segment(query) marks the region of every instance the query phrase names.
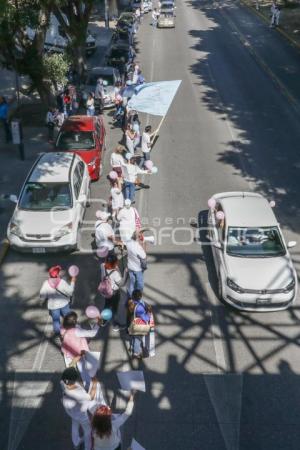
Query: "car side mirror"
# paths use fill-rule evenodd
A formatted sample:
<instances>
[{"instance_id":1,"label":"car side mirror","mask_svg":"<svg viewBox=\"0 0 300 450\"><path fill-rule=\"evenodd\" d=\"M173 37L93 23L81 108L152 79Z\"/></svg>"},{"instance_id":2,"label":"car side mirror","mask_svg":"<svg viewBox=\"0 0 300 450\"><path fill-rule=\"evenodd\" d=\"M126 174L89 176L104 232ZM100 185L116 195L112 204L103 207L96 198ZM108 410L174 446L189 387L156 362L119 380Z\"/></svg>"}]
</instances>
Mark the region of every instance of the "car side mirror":
<instances>
[{"instance_id":1,"label":"car side mirror","mask_svg":"<svg viewBox=\"0 0 300 450\"><path fill-rule=\"evenodd\" d=\"M18 202L18 198L17 196L13 194L14 195L9 195L9 200L14 203L17 204Z\"/></svg>"},{"instance_id":2,"label":"car side mirror","mask_svg":"<svg viewBox=\"0 0 300 450\"><path fill-rule=\"evenodd\" d=\"M292 248L296 246L297 244L297 242L295 241L289 241L287 245L287 248Z\"/></svg>"},{"instance_id":3,"label":"car side mirror","mask_svg":"<svg viewBox=\"0 0 300 450\"><path fill-rule=\"evenodd\" d=\"M85 194L81 194L78 199L77 202L81 204L86 203L87 199L87 196Z\"/></svg>"}]
</instances>

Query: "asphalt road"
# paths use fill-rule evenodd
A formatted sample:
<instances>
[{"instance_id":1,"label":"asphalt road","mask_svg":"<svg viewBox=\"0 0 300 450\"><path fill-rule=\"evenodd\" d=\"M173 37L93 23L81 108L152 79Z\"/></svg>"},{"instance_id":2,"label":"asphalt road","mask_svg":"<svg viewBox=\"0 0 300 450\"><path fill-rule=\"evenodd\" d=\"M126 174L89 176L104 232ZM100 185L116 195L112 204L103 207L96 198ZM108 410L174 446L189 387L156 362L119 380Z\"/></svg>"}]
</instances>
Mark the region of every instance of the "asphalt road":
<instances>
[{"instance_id":1,"label":"asphalt road","mask_svg":"<svg viewBox=\"0 0 300 450\"><path fill-rule=\"evenodd\" d=\"M146 273L145 297L153 304L157 322L157 356L143 362L147 392L138 396L134 414L125 427L125 449L133 435L146 449L179 450L260 450L299 449L300 413L299 303L286 312L262 314L238 313L221 304L215 295L216 283L210 250L200 242L198 229L190 226L191 219L202 224L209 197L216 192L235 190L255 190L276 201L276 212L287 240L299 240L299 151L300 133L297 109L286 91L279 88L278 79L290 93L295 87L277 71L281 52L287 44L264 28L265 38L273 43L274 55L264 66L263 39L259 49L245 42L245 26L251 22L253 30L262 26L258 19L236 5L201 1L177 3L177 25L175 30L153 30L145 18L138 36L138 59L148 82L181 78L182 84L160 132L152 157L160 172L149 179L150 189L137 192L137 206L145 222L157 232L158 245L149 249L150 266ZM51 331L46 312L38 303L38 292L49 265L58 260L64 264L77 263L81 270L76 293L75 306L79 313L89 303L101 304L96 292L99 273L96 259L89 253L37 258L10 252L2 268L2 300L0 304L1 334L1 377L0 448L8 450L71 450L70 423L60 404L59 377L64 365L58 349L45 338ZM115 371L131 367L123 337L106 327L92 346L102 351L101 379L108 398L120 409L126 403L122 393L118 393ZM105 178L92 187L95 199L107 198L107 184ZM119 130L110 129L108 140L110 149L121 138ZM86 229L81 237L86 250L92 245L91 229ZM99 199L87 211L86 220L93 222ZM292 66L299 71L295 50L289 48ZM291 253L299 273L299 246ZM157 124L157 119L143 117L143 123Z\"/></svg>"}]
</instances>

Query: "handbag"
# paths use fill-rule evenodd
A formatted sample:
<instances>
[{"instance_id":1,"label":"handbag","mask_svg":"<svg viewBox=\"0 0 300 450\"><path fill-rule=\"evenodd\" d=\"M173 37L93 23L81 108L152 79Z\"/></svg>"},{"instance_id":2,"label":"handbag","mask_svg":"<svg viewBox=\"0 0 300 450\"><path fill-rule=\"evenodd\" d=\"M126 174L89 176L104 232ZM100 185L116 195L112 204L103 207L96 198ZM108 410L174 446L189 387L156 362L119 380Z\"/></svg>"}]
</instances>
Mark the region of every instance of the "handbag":
<instances>
[{"instance_id":1,"label":"handbag","mask_svg":"<svg viewBox=\"0 0 300 450\"><path fill-rule=\"evenodd\" d=\"M150 323L146 323L139 318L136 317L136 310L137 306L136 304L134 311L134 315L132 320L128 329L128 334L132 336L140 335L141 336L145 336L149 334L150 332Z\"/></svg>"}]
</instances>

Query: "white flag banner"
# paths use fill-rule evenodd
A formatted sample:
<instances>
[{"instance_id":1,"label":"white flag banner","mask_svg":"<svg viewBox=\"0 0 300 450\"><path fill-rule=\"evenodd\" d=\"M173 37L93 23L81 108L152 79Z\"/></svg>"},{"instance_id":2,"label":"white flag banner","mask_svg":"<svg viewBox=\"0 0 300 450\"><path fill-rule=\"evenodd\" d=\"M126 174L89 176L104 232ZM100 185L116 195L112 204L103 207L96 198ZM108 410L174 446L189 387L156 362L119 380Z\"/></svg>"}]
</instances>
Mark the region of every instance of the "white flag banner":
<instances>
[{"instance_id":1,"label":"white flag banner","mask_svg":"<svg viewBox=\"0 0 300 450\"><path fill-rule=\"evenodd\" d=\"M132 439L132 441L130 449L133 450L147 450L139 444L135 439Z\"/></svg>"},{"instance_id":2,"label":"white flag banner","mask_svg":"<svg viewBox=\"0 0 300 450\"><path fill-rule=\"evenodd\" d=\"M166 81L147 83L141 85L136 87L134 95L131 98L128 103L129 108L137 111L159 116L165 116L172 102L181 83L181 80L172 80L170 81Z\"/></svg>"}]
</instances>

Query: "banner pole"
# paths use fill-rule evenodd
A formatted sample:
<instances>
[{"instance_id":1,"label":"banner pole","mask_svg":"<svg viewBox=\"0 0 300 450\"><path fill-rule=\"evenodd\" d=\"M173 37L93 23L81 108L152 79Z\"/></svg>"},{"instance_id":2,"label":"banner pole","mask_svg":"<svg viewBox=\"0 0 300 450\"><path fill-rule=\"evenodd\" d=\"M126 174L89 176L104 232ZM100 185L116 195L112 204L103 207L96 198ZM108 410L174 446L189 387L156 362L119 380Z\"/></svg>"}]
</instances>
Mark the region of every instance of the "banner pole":
<instances>
[{"instance_id":1,"label":"banner pole","mask_svg":"<svg viewBox=\"0 0 300 450\"><path fill-rule=\"evenodd\" d=\"M159 132L164 120L166 116L167 115L163 116L153 136L153 137L152 141L154 145L154 143Z\"/></svg>"}]
</instances>

